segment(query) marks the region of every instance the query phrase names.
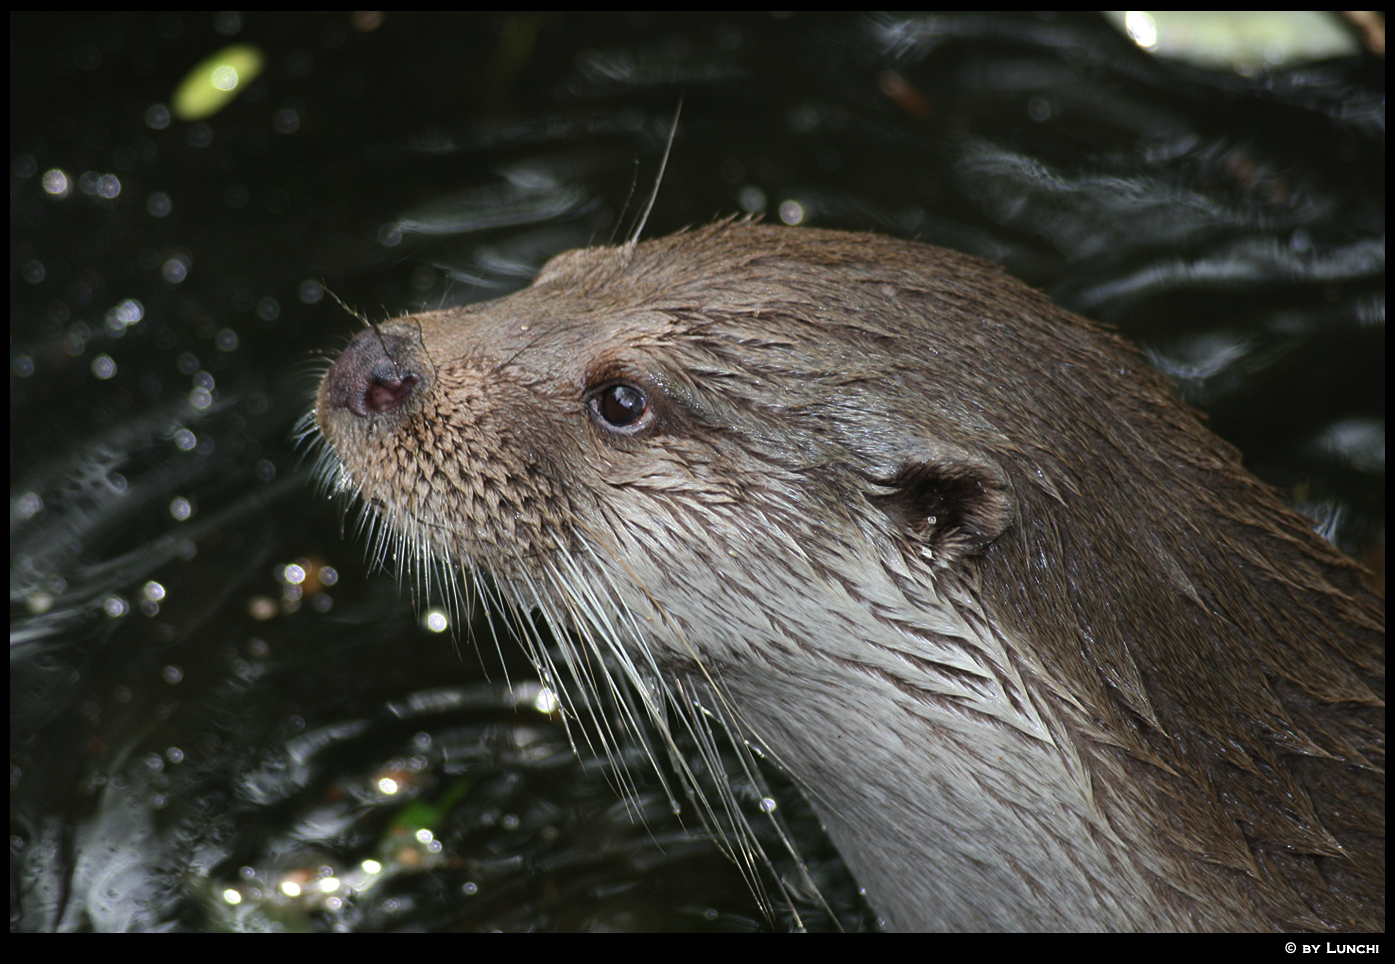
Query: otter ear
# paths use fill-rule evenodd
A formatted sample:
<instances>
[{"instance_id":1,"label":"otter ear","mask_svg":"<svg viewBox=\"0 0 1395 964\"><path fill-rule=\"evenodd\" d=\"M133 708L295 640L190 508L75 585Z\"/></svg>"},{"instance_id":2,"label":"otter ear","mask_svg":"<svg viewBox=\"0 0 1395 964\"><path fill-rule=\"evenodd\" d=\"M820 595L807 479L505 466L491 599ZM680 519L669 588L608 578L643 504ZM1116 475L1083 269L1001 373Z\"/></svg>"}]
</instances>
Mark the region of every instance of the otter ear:
<instances>
[{"instance_id":1,"label":"otter ear","mask_svg":"<svg viewBox=\"0 0 1395 964\"><path fill-rule=\"evenodd\" d=\"M879 480L885 491L871 498L874 505L887 514L895 529L911 541L921 555L937 567L951 566L962 557L981 553L1002 534L1013 518L1013 505L1005 478L995 467L972 459L940 458L908 460L892 478Z\"/></svg>"}]
</instances>

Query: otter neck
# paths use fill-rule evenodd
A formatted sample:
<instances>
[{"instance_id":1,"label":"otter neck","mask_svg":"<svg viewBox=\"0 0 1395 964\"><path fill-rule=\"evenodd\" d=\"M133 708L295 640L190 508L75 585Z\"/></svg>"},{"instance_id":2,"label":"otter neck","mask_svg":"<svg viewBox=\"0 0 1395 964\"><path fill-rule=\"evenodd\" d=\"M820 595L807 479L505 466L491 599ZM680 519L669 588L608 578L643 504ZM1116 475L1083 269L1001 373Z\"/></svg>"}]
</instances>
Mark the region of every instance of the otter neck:
<instances>
[{"instance_id":1,"label":"otter neck","mask_svg":"<svg viewBox=\"0 0 1395 964\"><path fill-rule=\"evenodd\" d=\"M1151 930L1188 928L1155 899L1150 883L1091 799L1088 781L1076 760L1052 737L1050 721L1023 715L1011 721L984 710L1032 701L1014 678L922 675L915 684L937 694L928 702L910 693L912 679L903 669L894 677L881 667L844 663L804 680L794 707L790 689L743 680L730 685L731 698L772 755L801 777L806 793L833 841L884 923L890 930Z\"/></svg>"},{"instance_id":2,"label":"otter neck","mask_svg":"<svg viewBox=\"0 0 1395 964\"><path fill-rule=\"evenodd\" d=\"M1088 774L1068 737L1059 706L1043 689L1026 643L1002 636L971 597L943 598L926 584L904 581L904 563L884 558L886 569L857 565L857 597L837 587L849 585L836 570L765 570L763 591L785 598L815 601L782 611L776 624L762 607L738 605L740 597L695 597L651 570L644 595L624 600L625 611L653 615L633 622L658 630L640 644L689 678L692 692L706 692L715 711L795 777L884 924L892 930L1087 930L1188 929L1194 925L1157 898L1149 878L1163 867L1141 865L1137 839L1147 828L1114 826L1096 807ZM896 621L876 617L877 611L896 613ZM683 654L700 653L700 667Z\"/></svg>"}]
</instances>

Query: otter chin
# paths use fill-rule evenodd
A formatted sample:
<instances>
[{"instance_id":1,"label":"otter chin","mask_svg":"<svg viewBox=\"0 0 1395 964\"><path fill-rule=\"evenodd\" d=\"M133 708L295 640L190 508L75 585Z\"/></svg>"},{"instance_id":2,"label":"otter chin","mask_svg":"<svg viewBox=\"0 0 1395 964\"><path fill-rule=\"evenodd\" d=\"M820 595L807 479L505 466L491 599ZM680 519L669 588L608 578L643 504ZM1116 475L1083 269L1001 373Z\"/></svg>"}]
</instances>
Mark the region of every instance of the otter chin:
<instances>
[{"instance_id":1,"label":"otter chin","mask_svg":"<svg viewBox=\"0 0 1395 964\"><path fill-rule=\"evenodd\" d=\"M549 686L626 688L663 732L721 726L785 770L799 786L889 930L1384 930L1384 602L1362 587L1359 569L1249 473L1129 344L982 261L953 251L872 235L727 222L646 242L567 252L552 259L529 288L496 301L402 318L358 332L321 381L315 411L327 484L363 503L380 556L546 617L561 648L553 661L534 636L533 657Z\"/></svg>"}]
</instances>

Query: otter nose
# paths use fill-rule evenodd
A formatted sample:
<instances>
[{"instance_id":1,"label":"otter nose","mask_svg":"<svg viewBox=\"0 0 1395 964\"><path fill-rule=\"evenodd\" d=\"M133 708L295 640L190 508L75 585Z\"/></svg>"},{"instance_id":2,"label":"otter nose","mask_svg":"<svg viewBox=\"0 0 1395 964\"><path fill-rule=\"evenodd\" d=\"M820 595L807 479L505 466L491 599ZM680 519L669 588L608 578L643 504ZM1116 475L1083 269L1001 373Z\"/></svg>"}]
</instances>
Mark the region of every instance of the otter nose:
<instances>
[{"instance_id":1,"label":"otter nose","mask_svg":"<svg viewBox=\"0 0 1395 964\"><path fill-rule=\"evenodd\" d=\"M362 418L391 412L404 403L420 385L421 378L411 365L409 344L402 334L371 327L358 333L331 367L325 377L325 397L331 409L342 409Z\"/></svg>"}]
</instances>

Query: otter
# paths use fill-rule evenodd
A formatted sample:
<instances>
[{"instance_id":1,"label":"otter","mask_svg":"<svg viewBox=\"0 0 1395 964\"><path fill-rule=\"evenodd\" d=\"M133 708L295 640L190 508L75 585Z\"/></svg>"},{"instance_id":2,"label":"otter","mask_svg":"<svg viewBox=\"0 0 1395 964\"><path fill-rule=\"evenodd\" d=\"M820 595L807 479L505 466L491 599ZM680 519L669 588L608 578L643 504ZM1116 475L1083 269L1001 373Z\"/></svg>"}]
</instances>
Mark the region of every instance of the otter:
<instances>
[{"instance_id":1,"label":"otter","mask_svg":"<svg viewBox=\"0 0 1395 964\"><path fill-rule=\"evenodd\" d=\"M575 687L628 686L659 726L723 727L791 774L887 929L905 930L1384 930L1384 603L1361 586L1359 569L1255 478L1122 337L1065 311L992 264L949 250L867 234L725 222L655 240L567 252L550 260L529 288L493 302L416 314L360 331L323 377L314 411L328 484L363 502L379 555L546 617ZM560 675L537 640L533 655L549 684Z\"/></svg>"}]
</instances>

